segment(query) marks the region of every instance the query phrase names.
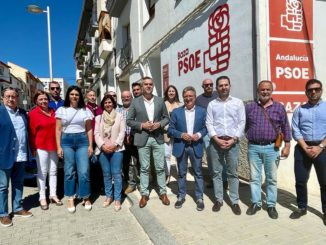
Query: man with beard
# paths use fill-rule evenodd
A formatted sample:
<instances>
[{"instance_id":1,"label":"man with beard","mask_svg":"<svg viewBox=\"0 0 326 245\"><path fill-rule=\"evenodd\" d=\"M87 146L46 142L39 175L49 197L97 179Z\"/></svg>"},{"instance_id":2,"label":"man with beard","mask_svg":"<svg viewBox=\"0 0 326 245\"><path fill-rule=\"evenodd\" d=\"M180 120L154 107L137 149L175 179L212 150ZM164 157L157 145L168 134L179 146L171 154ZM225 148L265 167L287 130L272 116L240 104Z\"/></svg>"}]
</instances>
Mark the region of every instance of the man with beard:
<instances>
[{"instance_id":1,"label":"man with beard","mask_svg":"<svg viewBox=\"0 0 326 245\"><path fill-rule=\"evenodd\" d=\"M49 102L49 108L56 110L60 107L63 106L64 102L60 96L61 90L59 82L55 81L51 81L49 84L49 89L51 96L51 98Z\"/></svg>"},{"instance_id":2,"label":"man with beard","mask_svg":"<svg viewBox=\"0 0 326 245\"><path fill-rule=\"evenodd\" d=\"M324 225L326 225L326 153L325 149L326 143L326 102L321 99L323 91L322 84L318 79L312 79L307 81L305 88L305 92L308 99L307 103L297 108L293 114L292 123L293 138L297 141L297 145L295 146L294 157L295 161L294 166L298 210L293 212L290 217L292 219L297 219L306 214L307 212L307 204L308 200L307 195L307 184L312 164L314 166L318 179L320 187L323 218L322 217Z\"/></svg>"},{"instance_id":3,"label":"man with beard","mask_svg":"<svg viewBox=\"0 0 326 245\"><path fill-rule=\"evenodd\" d=\"M272 99L273 85L271 81L263 80L258 85L257 90L258 100L246 105L246 126L245 130L248 141L248 156L250 167L251 179L250 177L251 200L252 203L246 213L249 215L253 215L261 209L262 203L261 197L262 173L262 168L264 166L266 182L266 195L267 211L270 218L277 219L278 215L276 208L275 208L277 200L277 172L280 156L279 148L275 148L275 141L280 131L284 134L285 144L281 152L281 157L288 157L290 150L290 143L291 137L290 128L286 112L282 104Z\"/></svg>"},{"instance_id":4,"label":"man with beard","mask_svg":"<svg viewBox=\"0 0 326 245\"><path fill-rule=\"evenodd\" d=\"M223 204L223 188L222 175L223 167L226 167L227 179L229 186L229 196L233 213L237 215L241 215L241 210L239 204L239 195L238 191L239 187L239 182L237 170L239 154L239 139L243 133L245 125L245 110L243 102L240 99L230 96L230 90L231 86L229 77L225 76L217 77L216 84L216 89L218 94L217 98L208 104L206 121L206 125L210 139L209 152L211 159L211 163L209 167L213 182L215 201L215 203L212 209L213 212L218 212Z\"/></svg>"}]
</instances>

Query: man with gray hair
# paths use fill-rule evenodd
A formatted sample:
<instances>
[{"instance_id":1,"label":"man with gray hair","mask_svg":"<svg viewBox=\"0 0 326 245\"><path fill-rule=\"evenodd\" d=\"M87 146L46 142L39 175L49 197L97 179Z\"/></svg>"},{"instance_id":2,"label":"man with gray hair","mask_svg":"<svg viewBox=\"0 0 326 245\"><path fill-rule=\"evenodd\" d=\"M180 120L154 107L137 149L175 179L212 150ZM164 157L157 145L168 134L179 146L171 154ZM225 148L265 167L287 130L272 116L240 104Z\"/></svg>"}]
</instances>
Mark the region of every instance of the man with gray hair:
<instances>
[{"instance_id":1,"label":"man with gray hair","mask_svg":"<svg viewBox=\"0 0 326 245\"><path fill-rule=\"evenodd\" d=\"M0 124L1 132L0 143L1 147L0 162L0 224L5 227L12 226L12 221L8 212L8 196L9 182L11 179L12 197L12 209L14 217L31 217L32 213L23 209L22 205L22 201L24 181L24 176L25 164L28 160L28 127L26 111L17 107L19 94L17 89L10 87L3 89L2 97L4 105L0 105Z\"/></svg>"},{"instance_id":2,"label":"man with gray hair","mask_svg":"<svg viewBox=\"0 0 326 245\"><path fill-rule=\"evenodd\" d=\"M188 159L189 157L194 172L195 182L195 197L198 211L202 211L204 209L203 194L203 180L201 160L203 155L203 137L208 133L205 125L206 115L206 109L199 106L195 106L196 92L192 86L187 86L183 91L184 106L177 108L172 111L170 123L168 129L168 133L174 138L173 149L173 155L177 158L178 172L178 198L174 208L181 208L185 201L186 193L186 178L188 163Z\"/></svg>"}]
</instances>

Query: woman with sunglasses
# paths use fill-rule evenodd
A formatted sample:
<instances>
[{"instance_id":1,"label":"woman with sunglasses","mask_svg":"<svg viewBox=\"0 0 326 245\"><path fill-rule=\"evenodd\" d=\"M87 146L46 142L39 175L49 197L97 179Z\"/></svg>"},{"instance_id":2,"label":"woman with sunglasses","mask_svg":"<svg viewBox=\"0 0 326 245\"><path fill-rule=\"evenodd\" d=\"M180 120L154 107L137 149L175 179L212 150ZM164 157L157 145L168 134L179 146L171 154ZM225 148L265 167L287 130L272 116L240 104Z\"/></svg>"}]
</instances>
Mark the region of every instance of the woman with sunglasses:
<instances>
[{"instance_id":1,"label":"woman with sunglasses","mask_svg":"<svg viewBox=\"0 0 326 245\"><path fill-rule=\"evenodd\" d=\"M48 174L49 177L50 201L54 203L58 206L62 206L62 202L58 199L56 191L57 191L57 166L58 160L55 133L55 126L56 122L54 110L49 108L49 96L46 92L38 90L35 94L34 99L36 106L29 114L29 137L32 154L36 158L37 166L37 182L39 190L39 196L40 206L42 210L48 210L48 204L46 198L46 180Z\"/></svg>"},{"instance_id":2,"label":"woman with sunglasses","mask_svg":"<svg viewBox=\"0 0 326 245\"><path fill-rule=\"evenodd\" d=\"M85 105L84 99L81 90L78 86L70 86L67 91L65 98L64 106L59 108L56 112L56 132L57 152L59 157L64 159L64 194L68 197L67 208L69 213L74 213L76 209L74 200L76 196L83 199L83 204L86 210L90 211L93 208L90 200L91 189L90 191L90 173L89 158L93 153L93 135L92 124L93 114ZM78 181L78 186L75 182Z\"/></svg>"},{"instance_id":3,"label":"woman with sunglasses","mask_svg":"<svg viewBox=\"0 0 326 245\"><path fill-rule=\"evenodd\" d=\"M166 89L164 93L164 98L165 104L170 116L174 109L180 107L181 105L179 98L178 92L175 86L171 85L169 85ZM171 175L170 173L171 165L172 148L173 140L169 138L167 134L164 134L165 150L165 165L166 179L166 183L169 184Z\"/></svg>"}]
</instances>

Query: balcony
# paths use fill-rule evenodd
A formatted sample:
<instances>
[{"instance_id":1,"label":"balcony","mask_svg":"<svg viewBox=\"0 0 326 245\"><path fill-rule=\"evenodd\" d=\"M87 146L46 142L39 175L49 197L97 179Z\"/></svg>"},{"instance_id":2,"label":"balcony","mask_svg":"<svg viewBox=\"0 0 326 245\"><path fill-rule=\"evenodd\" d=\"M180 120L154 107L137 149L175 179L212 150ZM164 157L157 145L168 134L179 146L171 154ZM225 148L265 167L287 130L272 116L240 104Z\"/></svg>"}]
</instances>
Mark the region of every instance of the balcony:
<instances>
[{"instance_id":1,"label":"balcony","mask_svg":"<svg viewBox=\"0 0 326 245\"><path fill-rule=\"evenodd\" d=\"M100 44L99 47L99 55L101 59L105 60L113 50L112 40L104 39L102 39Z\"/></svg>"},{"instance_id":2,"label":"balcony","mask_svg":"<svg viewBox=\"0 0 326 245\"><path fill-rule=\"evenodd\" d=\"M91 57L89 66L90 68L91 73L97 73L101 68L101 64L100 59L98 55L98 52L94 52Z\"/></svg>"},{"instance_id":3,"label":"balcony","mask_svg":"<svg viewBox=\"0 0 326 245\"><path fill-rule=\"evenodd\" d=\"M122 11L126 4L127 4L128 0L107 0L106 7L111 17L119 17Z\"/></svg>"},{"instance_id":4,"label":"balcony","mask_svg":"<svg viewBox=\"0 0 326 245\"><path fill-rule=\"evenodd\" d=\"M120 54L119 67L123 70L130 64L131 64L133 59L132 57L131 42L129 39L121 50L120 49Z\"/></svg>"}]
</instances>

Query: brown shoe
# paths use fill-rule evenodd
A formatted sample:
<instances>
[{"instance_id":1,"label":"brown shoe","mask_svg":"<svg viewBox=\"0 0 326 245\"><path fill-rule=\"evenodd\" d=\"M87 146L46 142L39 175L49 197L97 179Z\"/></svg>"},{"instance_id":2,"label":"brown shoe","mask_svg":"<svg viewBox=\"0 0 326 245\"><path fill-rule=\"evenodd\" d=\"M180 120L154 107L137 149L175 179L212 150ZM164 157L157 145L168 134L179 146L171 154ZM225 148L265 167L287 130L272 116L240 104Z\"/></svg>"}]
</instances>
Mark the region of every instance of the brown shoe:
<instances>
[{"instance_id":1,"label":"brown shoe","mask_svg":"<svg viewBox=\"0 0 326 245\"><path fill-rule=\"evenodd\" d=\"M0 217L0 224L5 227L13 226L11 225L13 224L12 221L9 216L4 216L6 217Z\"/></svg>"},{"instance_id":2,"label":"brown shoe","mask_svg":"<svg viewBox=\"0 0 326 245\"><path fill-rule=\"evenodd\" d=\"M15 212L13 213L15 217L22 217L27 218L32 216L34 215L30 212L25 210L21 210L17 212Z\"/></svg>"},{"instance_id":3,"label":"brown shoe","mask_svg":"<svg viewBox=\"0 0 326 245\"><path fill-rule=\"evenodd\" d=\"M239 205L237 204L233 204L231 207L232 210L235 215L241 215L241 210Z\"/></svg>"},{"instance_id":4,"label":"brown shoe","mask_svg":"<svg viewBox=\"0 0 326 245\"><path fill-rule=\"evenodd\" d=\"M148 199L149 201L149 197L144 195L141 197L141 199L139 203L139 207L142 208L146 206L147 204Z\"/></svg>"},{"instance_id":5,"label":"brown shoe","mask_svg":"<svg viewBox=\"0 0 326 245\"><path fill-rule=\"evenodd\" d=\"M216 201L213 207L212 206L212 211L215 212L221 211L220 210L223 205L223 203L221 203L217 201Z\"/></svg>"},{"instance_id":6,"label":"brown shoe","mask_svg":"<svg viewBox=\"0 0 326 245\"><path fill-rule=\"evenodd\" d=\"M161 194L163 195L159 195L161 196L159 197L162 202L162 204L167 205L167 206L170 205L170 201L167 196L166 194Z\"/></svg>"}]
</instances>

